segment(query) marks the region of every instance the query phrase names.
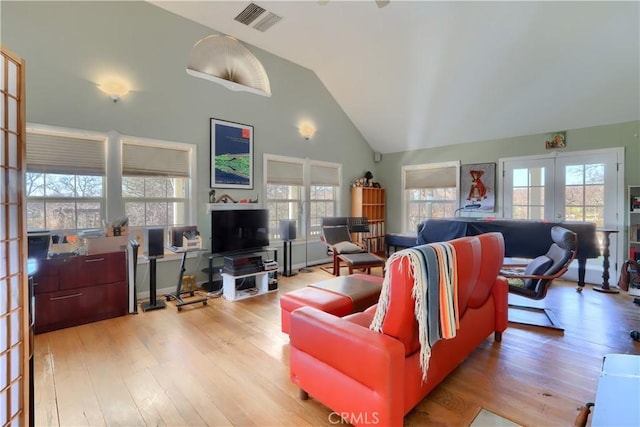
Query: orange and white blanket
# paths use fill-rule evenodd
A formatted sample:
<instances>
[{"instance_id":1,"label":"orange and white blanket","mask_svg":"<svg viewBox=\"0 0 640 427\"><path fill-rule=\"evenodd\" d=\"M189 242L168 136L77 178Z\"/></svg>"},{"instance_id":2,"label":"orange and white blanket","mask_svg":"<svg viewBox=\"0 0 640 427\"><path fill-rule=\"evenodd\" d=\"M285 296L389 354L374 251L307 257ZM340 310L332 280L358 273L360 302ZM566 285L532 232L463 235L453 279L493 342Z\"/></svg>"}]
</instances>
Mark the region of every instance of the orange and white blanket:
<instances>
[{"instance_id":1,"label":"orange and white blanket","mask_svg":"<svg viewBox=\"0 0 640 427\"><path fill-rule=\"evenodd\" d=\"M398 259L408 258L410 270L408 274L414 278L412 293L415 303L414 314L418 323L419 341L421 345L420 354L420 362L423 380L426 380L426 374L428 369L432 346L440 339L447 339L454 338L459 327L457 261L455 248L447 242L438 242L406 249L392 254L387 261L385 271L389 272L391 263ZM391 286L394 286L388 273L384 279L381 294L376 312L370 327L373 331L381 332L389 302Z\"/></svg>"}]
</instances>

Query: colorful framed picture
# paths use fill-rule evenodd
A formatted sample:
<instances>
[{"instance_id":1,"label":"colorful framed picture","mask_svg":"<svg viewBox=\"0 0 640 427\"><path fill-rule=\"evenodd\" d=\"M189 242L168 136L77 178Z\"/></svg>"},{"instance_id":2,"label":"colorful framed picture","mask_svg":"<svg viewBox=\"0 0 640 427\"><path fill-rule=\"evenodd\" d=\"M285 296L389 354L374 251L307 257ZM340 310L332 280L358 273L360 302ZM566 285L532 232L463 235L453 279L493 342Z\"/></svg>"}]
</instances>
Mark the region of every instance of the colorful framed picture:
<instances>
[{"instance_id":1,"label":"colorful framed picture","mask_svg":"<svg viewBox=\"0 0 640 427\"><path fill-rule=\"evenodd\" d=\"M566 132L557 132L555 133L547 134L545 138L545 145L546 149L562 148L566 147Z\"/></svg>"},{"instance_id":2,"label":"colorful framed picture","mask_svg":"<svg viewBox=\"0 0 640 427\"><path fill-rule=\"evenodd\" d=\"M254 131L253 126L211 118L210 123L211 153L211 177L210 188L216 188L253 189L253 145Z\"/></svg>"},{"instance_id":3,"label":"colorful framed picture","mask_svg":"<svg viewBox=\"0 0 640 427\"><path fill-rule=\"evenodd\" d=\"M475 164L461 165L460 170L460 209L464 212L495 212L495 177L496 163L483 163L481 164Z\"/></svg>"}]
</instances>

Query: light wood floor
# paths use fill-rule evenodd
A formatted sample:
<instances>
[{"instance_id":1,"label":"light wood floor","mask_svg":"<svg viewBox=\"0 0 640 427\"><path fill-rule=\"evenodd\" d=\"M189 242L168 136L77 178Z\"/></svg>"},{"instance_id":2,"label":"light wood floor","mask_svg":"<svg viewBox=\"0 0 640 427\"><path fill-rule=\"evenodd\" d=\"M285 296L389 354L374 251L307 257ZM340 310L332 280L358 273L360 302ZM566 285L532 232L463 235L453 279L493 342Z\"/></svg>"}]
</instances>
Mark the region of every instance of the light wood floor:
<instances>
[{"instance_id":1,"label":"light wood floor","mask_svg":"<svg viewBox=\"0 0 640 427\"><path fill-rule=\"evenodd\" d=\"M231 303L221 298L209 300L209 304L187 306L179 313L171 301L166 309L137 314L38 335L35 339L36 426L138 426L150 425L186 426L209 425L260 426L335 426L335 418L329 418L331 410L312 399L301 401L288 376L289 337L280 332L279 293L273 293ZM546 329L513 326L507 330L499 344L490 337L404 419L407 426L467 426L482 407L526 426L571 426L581 404L594 399L602 358L607 352L640 354L640 344L629 339L629 330L640 327L640 309L627 294L600 294L588 287L581 293L575 292L575 284L556 282L543 303L552 308L566 329L564 334ZM280 294L332 276L315 266L314 271L280 279Z\"/></svg>"}]
</instances>

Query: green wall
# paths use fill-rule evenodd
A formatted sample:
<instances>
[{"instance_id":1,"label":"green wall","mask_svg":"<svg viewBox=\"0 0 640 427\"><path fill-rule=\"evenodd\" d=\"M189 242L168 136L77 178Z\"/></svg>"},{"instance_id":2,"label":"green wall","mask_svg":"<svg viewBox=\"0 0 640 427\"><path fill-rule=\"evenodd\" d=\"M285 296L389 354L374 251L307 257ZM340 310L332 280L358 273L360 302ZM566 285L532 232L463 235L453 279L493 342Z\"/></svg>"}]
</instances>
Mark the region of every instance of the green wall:
<instances>
[{"instance_id":1,"label":"green wall","mask_svg":"<svg viewBox=\"0 0 640 427\"><path fill-rule=\"evenodd\" d=\"M433 163L458 160L463 164L498 162L501 158L549 154L544 145L545 134L537 134L524 136L443 147L390 154L385 154L375 170L375 176L387 189L387 231L392 232L402 232L401 206L402 200L401 177L401 167L407 165ZM556 151L568 152L620 147L625 148L625 181L624 186L640 184L640 139L640 120L625 123L569 130L566 133L567 147ZM500 192L501 178L496 177L496 193ZM501 206L497 205L498 213Z\"/></svg>"},{"instance_id":2,"label":"green wall","mask_svg":"<svg viewBox=\"0 0 640 427\"><path fill-rule=\"evenodd\" d=\"M255 130L255 187L253 191L227 191L238 198L255 198L256 192L262 197L262 153L269 153L337 162L344 164L343 176L346 183L373 167L373 151L315 74L310 70L251 46L251 50L263 64L269 76L273 95L269 98L229 90L219 85L187 75L185 70L191 48L201 38L217 32L144 2L18 2L4 1L0 3L2 24L1 42L26 60L27 80L27 118L29 122L97 131L113 130L134 136L198 144L198 197L202 211L207 200L209 165L209 119L213 117L253 125ZM133 82L133 91L115 104L96 87L100 75L113 72ZM314 122L318 130L312 141L306 141L298 134L297 125L305 118ZM348 202L348 188L343 196ZM348 203L342 207L347 213Z\"/></svg>"}]
</instances>

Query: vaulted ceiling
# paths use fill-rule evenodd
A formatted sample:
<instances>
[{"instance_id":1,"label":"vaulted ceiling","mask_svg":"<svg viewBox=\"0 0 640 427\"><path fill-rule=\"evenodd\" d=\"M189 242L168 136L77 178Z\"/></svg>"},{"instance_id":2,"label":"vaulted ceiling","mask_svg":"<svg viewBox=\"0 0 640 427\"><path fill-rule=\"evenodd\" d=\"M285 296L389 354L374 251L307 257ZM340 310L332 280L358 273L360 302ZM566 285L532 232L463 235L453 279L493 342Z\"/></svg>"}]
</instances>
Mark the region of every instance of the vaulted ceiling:
<instances>
[{"instance_id":1,"label":"vaulted ceiling","mask_svg":"<svg viewBox=\"0 0 640 427\"><path fill-rule=\"evenodd\" d=\"M151 1L155 5L289 60L314 71L375 151L386 153L610 124L640 119L640 2L571 2L478 2L392 1L380 9L373 0L347 1L258 1L253 2L282 19L263 32L234 20L250 1Z\"/></svg>"}]
</instances>

